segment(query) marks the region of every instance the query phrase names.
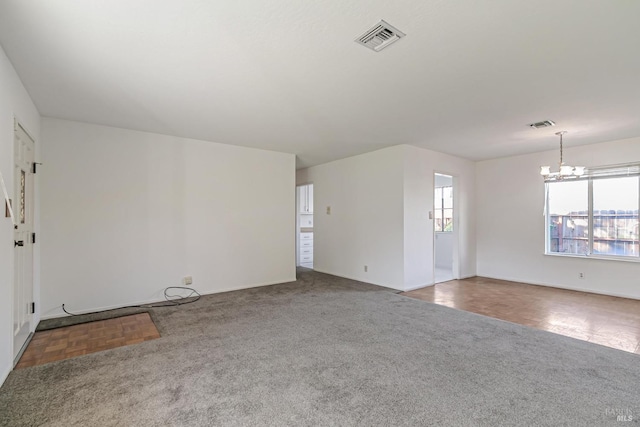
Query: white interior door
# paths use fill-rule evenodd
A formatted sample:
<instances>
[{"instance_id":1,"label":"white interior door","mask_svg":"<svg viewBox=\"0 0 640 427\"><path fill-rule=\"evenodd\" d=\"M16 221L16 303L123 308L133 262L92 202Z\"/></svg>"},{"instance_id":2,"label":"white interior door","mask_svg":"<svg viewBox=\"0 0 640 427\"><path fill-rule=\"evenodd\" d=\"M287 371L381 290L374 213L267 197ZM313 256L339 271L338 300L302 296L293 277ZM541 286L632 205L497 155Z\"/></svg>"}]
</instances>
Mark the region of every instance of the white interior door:
<instances>
[{"instance_id":1,"label":"white interior door","mask_svg":"<svg viewBox=\"0 0 640 427\"><path fill-rule=\"evenodd\" d=\"M16 121L14 133L14 196L13 207L16 224L14 228L14 250L13 331L14 337L13 354L14 358L19 354L31 331L33 305L33 250L32 235L34 227L34 180L33 167L35 146L34 142L24 129Z\"/></svg>"}]
</instances>

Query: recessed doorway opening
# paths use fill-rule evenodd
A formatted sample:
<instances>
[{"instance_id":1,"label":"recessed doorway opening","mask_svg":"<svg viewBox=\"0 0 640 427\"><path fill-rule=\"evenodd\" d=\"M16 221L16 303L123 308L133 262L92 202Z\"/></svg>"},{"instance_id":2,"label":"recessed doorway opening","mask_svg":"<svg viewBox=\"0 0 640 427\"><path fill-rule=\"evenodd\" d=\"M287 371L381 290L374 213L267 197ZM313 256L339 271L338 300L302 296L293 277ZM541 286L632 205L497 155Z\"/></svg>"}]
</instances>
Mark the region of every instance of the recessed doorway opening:
<instances>
[{"instance_id":1,"label":"recessed doorway opening","mask_svg":"<svg viewBox=\"0 0 640 427\"><path fill-rule=\"evenodd\" d=\"M296 217L296 264L298 267L313 268L313 238L314 234L313 221L313 184L307 184L296 187L297 210Z\"/></svg>"},{"instance_id":2,"label":"recessed doorway opening","mask_svg":"<svg viewBox=\"0 0 640 427\"><path fill-rule=\"evenodd\" d=\"M434 283L439 283L455 279L454 268L454 249L456 232L454 218L454 178L450 175L435 173L434 180Z\"/></svg>"}]
</instances>

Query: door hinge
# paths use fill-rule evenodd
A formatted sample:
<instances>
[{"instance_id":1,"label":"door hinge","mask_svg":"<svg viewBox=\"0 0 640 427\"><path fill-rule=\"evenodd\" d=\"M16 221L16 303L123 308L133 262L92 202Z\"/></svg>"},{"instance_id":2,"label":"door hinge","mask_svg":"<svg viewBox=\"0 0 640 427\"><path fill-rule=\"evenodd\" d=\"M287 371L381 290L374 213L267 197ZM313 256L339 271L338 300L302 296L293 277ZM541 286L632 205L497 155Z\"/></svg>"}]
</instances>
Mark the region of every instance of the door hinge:
<instances>
[{"instance_id":1,"label":"door hinge","mask_svg":"<svg viewBox=\"0 0 640 427\"><path fill-rule=\"evenodd\" d=\"M35 302L32 302L31 305L31 314L35 314Z\"/></svg>"},{"instance_id":2,"label":"door hinge","mask_svg":"<svg viewBox=\"0 0 640 427\"><path fill-rule=\"evenodd\" d=\"M35 244L36 242L36 233L32 233L32 244Z\"/></svg>"},{"instance_id":3,"label":"door hinge","mask_svg":"<svg viewBox=\"0 0 640 427\"><path fill-rule=\"evenodd\" d=\"M35 174L36 174L37 169L37 165L42 165L42 163L34 162L32 165L32 173Z\"/></svg>"}]
</instances>

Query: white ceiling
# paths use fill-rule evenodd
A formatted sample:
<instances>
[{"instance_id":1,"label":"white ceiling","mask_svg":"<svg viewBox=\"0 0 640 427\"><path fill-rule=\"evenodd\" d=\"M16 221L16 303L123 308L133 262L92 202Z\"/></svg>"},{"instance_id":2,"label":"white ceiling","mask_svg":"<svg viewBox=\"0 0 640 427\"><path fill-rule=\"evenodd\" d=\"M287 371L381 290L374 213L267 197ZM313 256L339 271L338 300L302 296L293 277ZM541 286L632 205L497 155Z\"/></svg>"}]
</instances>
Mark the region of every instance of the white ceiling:
<instances>
[{"instance_id":1,"label":"white ceiling","mask_svg":"<svg viewBox=\"0 0 640 427\"><path fill-rule=\"evenodd\" d=\"M640 136L640 1L632 0L393 0L344 0L336 1L288 0L127 0L0 0L0 41L42 115L231 144L295 153L300 168L397 144L409 144L476 160L513 155L558 148L557 130L567 130L566 145L572 146ZM408 35L377 54L353 41L382 18ZM548 119L558 122L556 128L528 129L528 123Z\"/></svg>"}]
</instances>

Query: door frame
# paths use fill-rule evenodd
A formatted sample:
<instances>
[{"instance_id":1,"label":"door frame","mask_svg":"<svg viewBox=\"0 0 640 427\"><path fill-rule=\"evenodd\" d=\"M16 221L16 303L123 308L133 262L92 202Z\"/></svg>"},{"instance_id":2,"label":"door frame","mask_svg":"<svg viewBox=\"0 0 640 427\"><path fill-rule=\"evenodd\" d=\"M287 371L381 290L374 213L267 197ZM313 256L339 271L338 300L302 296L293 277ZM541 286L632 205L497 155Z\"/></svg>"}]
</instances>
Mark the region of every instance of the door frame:
<instances>
[{"instance_id":1,"label":"door frame","mask_svg":"<svg viewBox=\"0 0 640 427\"><path fill-rule=\"evenodd\" d=\"M458 280L460 276L459 249L459 242L460 238L459 227L458 200L459 202L459 177L453 173L440 170L434 170L432 176L433 179L431 189L431 201L434 213L434 219L431 223L432 229L432 280L432 284L436 284L435 280L436 266L436 243L435 220L435 206L433 206L433 202L435 194L435 182L436 174L441 175L446 175L452 177L452 202L453 208L452 255L452 270L453 280Z\"/></svg>"},{"instance_id":2,"label":"door frame","mask_svg":"<svg viewBox=\"0 0 640 427\"><path fill-rule=\"evenodd\" d=\"M36 181L33 166L36 162L36 140L31 133L14 114L14 123L12 135L12 172L11 176L13 197L12 202L12 207L14 214L14 220L18 221L18 211L16 210L19 196L16 192L18 185L15 172L16 162L16 137L19 130L23 131L33 143L33 158L28 171L30 176L31 204L29 213L31 216L31 227L30 232L35 233L36 223ZM13 366L17 364L33 336L35 329L35 324L36 314L34 310L29 314L29 323L27 336L19 349L16 349L15 334L13 323L15 319L16 311L22 307L16 307L15 301L16 283L17 274L16 267L16 254L15 249L12 253L13 257L12 263L11 294L12 307L11 312L12 329L11 352L13 359ZM25 244L30 245L31 253L30 261L31 275L31 297L32 303L35 303L36 295L35 278L35 249L30 237ZM15 234L18 227L16 224L12 224L12 238L15 238Z\"/></svg>"}]
</instances>

